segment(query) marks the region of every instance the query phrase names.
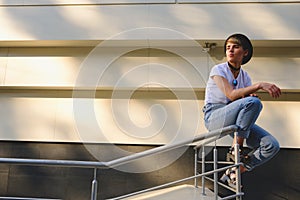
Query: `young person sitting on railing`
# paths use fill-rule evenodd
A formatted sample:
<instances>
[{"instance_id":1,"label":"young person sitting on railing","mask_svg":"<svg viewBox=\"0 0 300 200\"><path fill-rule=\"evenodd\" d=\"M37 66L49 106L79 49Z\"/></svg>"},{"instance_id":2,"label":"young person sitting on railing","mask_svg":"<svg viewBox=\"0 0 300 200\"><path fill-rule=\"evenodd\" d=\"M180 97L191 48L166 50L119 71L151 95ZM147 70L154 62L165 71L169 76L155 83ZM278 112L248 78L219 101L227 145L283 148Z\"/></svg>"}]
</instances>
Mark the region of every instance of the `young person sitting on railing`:
<instances>
[{"instance_id":1,"label":"young person sitting on railing","mask_svg":"<svg viewBox=\"0 0 300 200\"><path fill-rule=\"evenodd\" d=\"M256 91L261 90L267 91L273 98L278 98L281 94L281 89L274 84L263 82L252 84L251 79L246 71L242 69L242 65L246 64L252 57L253 49L251 42L244 34L233 34L226 39L224 46L227 62L215 65L211 70L207 84L205 96L205 105L203 109L204 113L205 126L208 130L212 130L232 125L237 125L239 129L237 136L233 141L233 145L229 152L229 157L234 159L233 152L235 140L242 148L245 140L248 147L253 149L251 155L244 155L241 151L241 160L244 164L241 168L241 173L249 171L271 159L279 150L279 144L273 136L265 130L257 125L255 123L262 109L262 103L255 93ZM220 180L227 182L229 185L234 186L236 177L234 169L228 169Z\"/></svg>"}]
</instances>

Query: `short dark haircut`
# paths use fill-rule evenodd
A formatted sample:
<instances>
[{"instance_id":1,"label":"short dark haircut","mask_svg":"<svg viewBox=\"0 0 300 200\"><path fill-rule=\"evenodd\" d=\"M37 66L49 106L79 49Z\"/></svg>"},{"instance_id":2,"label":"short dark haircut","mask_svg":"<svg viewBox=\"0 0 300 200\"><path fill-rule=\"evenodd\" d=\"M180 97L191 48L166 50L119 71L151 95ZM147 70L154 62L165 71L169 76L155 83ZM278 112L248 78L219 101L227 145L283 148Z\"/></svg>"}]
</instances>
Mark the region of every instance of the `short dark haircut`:
<instances>
[{"instance_id":1,"label":"short dark haircut","mask_svg":"<svg viewBox=\"0 0 300 200\"><path fill-rule=\"evenodd\" d=\"M253 47L251 43L251 42L248 37L244 35L239 33L234 33L236 34L231 35L225 40L224 47L224 51L226 54L226 48L227 44L230 39L235 39L237 43L237 44L241 45L244 50L248 50L248 55L243 58L242 64L246 64L251 58L253 53Z\"/></svg>"}]
</instances>

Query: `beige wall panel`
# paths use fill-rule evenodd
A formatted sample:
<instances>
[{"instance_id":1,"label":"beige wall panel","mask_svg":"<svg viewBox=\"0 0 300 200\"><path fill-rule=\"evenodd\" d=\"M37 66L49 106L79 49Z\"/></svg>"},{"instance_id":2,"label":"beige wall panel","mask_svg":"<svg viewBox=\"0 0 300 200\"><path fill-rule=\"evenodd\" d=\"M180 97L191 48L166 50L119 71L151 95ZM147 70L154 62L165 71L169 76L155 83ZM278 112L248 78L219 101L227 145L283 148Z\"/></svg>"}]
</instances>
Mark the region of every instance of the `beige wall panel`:
<instances>
[{"instance_id":1,"label":"beige wall panel","mask_svg":"<svg viewBox=\"0 0 300 200\"><path fill-rule=\"evenodd\" d=\"M83 40L106 39L130 30L148 27L158 27L162 29L177 31L195 39L222 39L233 32L245 32L253 39L257 39L278 40L282 39L291 40L299 39L300 32L299 19L299 15L300 4L296 3L288 4L256 4L158 4L142 5L78 6L24 6L0 7L0 22L4 28L0 34L0 40L65 40ZM160 34L161 39L169 39L168 34ZM127 38L124 34L122 38Z\"/></svg>"},{"instance_id":2,"label":"beige wall panel","mask_svg":"<svg viewBox=\"0 0 300 200\"><path fill-rule=\"evenodd\" d=\"M245 2L276 2L296 2L296 0L12 0L8 1L2 0L3 1L0 1L1 5L20 5L18 6L25 5L71 5L92 4L90 5L97 4L125 4L156 3L205 3L209 2L213 3L218 2L226 2L224 3L233 2L240 2L238 3Z\"/></svg>"},{"instance_id":3,"label":"beige wall panel","mask_svg":"<svg viewBox=\"0 0 300 200\"><path fill-rule=\"evenodd\" d=\"M5 75L7 67L7 63L8 59L7 54L8 56L8 49L6 48L0 48L0 85L4 85L5 81Z\"/></svg>"},{"instance_id":4,"label":"beige wall panel","mask_svg":"<svg viewBox=\"0 0 300 200\"><path fill-rule=\"evenodd\" d=\"M2 62L0 74L2 78L2 85L9 86L88 86L97 87L126 87L132 88L153 86L157 87L180 88L188 88L192 87L201 88L205 87L209 68L212 62L208 54L203 53L200 46L193 48L178 47L153 49L146 49L143 47L126 48L114 47L99 47L99 51L91 51L91 48L11 48L8 57L5 56L1 58Z\"/></svg>"},{"instance_id":5,"label":"beige wall panel","mask_svg":"<svg viewBox=\"0 0 300 200\"><path fill-rule=\"evenodd\" d=\"M29 85L48 86L68 86L73 84L75 80L78 70L78 66L74 65L74 61L73 58L45 58L35 57L33 58L10 58L6 73L5 85L16 85L21 86L19 85L25 86Z\"/></svg>"},{"instance_id":6,"label":"beige wall panel","mask_svg":"<svg viewBox=\"0 0 300 200\"><path fill-rule=\"evenodd\" d=\"M263 57L261 58L254 58L245 68L249 73L252 78L253 83L255 82L266 81L271 82L277 84L280 88L285 89L300 89L300 58L285 58Z\"/></svg>"},{"instance_id":7,"label":"beige wall panel","mask_svg":"<svg viewBox=\"0 0 300 200\"><path fill-rule=\"evenodd\" d=\"M120 57L117 56L121 54L116 53L116 48L113 49L109 48L104 50L107 58L117 59L109 65L101 62L106 59L102 57L100 53L87 58L88 59L94 59L95 64L88 65L83 67L89 68L93 67L97 69L102 68L101 72L98 72L99 85L111 87L127 87L131 88L144 87L150 87L183 88L189 88L193 87L197 88L201 88L205 87L208 72L208 54L204 54L200 48L167 48L159 47L162 49L143 49L134 51L127 53L128 50L124 51L125 55ZM96 73L88 73L82 77L86 80L90 79ZM185 55L180 53L185 50Z\"/></svg>"},{"instance_id":8,"label":"beige wall panel","mask_svg":"<svg viewBox=\"0 0 300 200\"><path fill-rule=\"evenodd\" d=\"M78 133L74 119L73 104L72 99L61 98L57 100L57 108L55 111L56 115L55 116L55 131L53 141L70 142L80 142L82 141ZM86 130L87 132L88 130L88 126Z\"/></svg>"},{"instance_id":9,"label":"beige wall panel","mask_svg":"<svg viewBox=\"0 0 300 200\"><path fill-rule=\"evenodd\" d=\"M75 4L89 4L98 3L102 0L68 0L70 1L66 0L22 0L21 3L25 5L56 5Z\"/></svg>"},{"instance_id":10,"label":"beige wall panel","mask_svg":"<svg viewBox=\"0 0 300 200\"><path fill-rule=\"evenodd\" d=\"M8 55L6 48L0 49L3 52L0 58L0 76L1 84L7 86L80 86L85 85L107 87L126 87L133 88L149 86L175 88L187 88L191 87L200 88L205 88L209 71L213 65L220 63L225 61L221 53L217 55L213 54L212 56L201 52L200 46L196 48L175 47L162 49L141 49L134 51L130 48L108 47L101 48L100 52L95 54L89 54L92 48L19 48L10 48ZM300 74L300 59L298 55L293 55L287 50L277 57L278 48L269 48L269 55L261 54L259 50L252 59L244 68L251 75L253 82L264 81L273 82L279 85L283 89L300 89L300 83L299 78ZM220 56L221 60L215 59ZM52 51L56 51L55 55Z\"/></svg>"},{"instance_id":11,"label":"beige wall panel","mask_svg":"<svg viewBox=\"0 0 300 200\"><path fill-rule=\"evenodd\" d=\"M105 3L109 4L114 3L134 3L132 4L137 3L175 3L175 0L99 0L100 3Z\"/></svg>"},{"instance_id":12,"label":"beige wall panel","mask_svg":"<svg viewBox=\"0 0 300 200\"><path fill-rule=\"evenodd\" d=\"M81 139L87 142L123 143L144 144L157 144L173 142L191 137L198 132L198 122L202 121L201 114L202 116L201 106L199 106L197 101L181 100L156 100L134 99L130 100L124 99L112 99L114 100L105 99L101 100L99 99L94 102L94 109L89 110L89 108L85 104L93 103L88 100L83 100L82 104L74 103L76 125ZM75 111L79 106L80 111Z\"/></svg>"},{"instance_id":13,"label":"beige wall panel","mask_svg":"<svg viewBox=\"0 0 300 200\"><path fill-rule=\"evenodd\" d=\"M0 4L5 5L67 5L93 4L126 4L131 3L129 4L146 3L175 3L175 0L17 0L3 1L4 0L0 1Z\"/></svg>"},{"instance_id":14,"label":"beige wall panel","mask_svg":"<svg viewBox=\"0 0 300 200\"><path fill-rule=\"evenodd\" d=\"M57 108L57 100L55 99L24 98L4 98L0 98L1 106L1 116L0 114L1 122L1 140L38 141L53 141L54 137L55 125L55 112Z\"/></svg>"},{"instance_id":15,"label":"beige wall panel","mask_svg":"<svg viewBox=\"0 0 300 200\"><path fill-rule=\"evenodd\" d=\"M90 48L9 48L8 58L7 56L0 59L3 60L2 70L0 71L3 77L2 85L9 86L73 86L80 68L81 63L86 55L90 50Z\"/></svg>"},{"instance_id":16,"label":"beige wall panel","mask_svg":"<svg viewBox=\"0 0 300 200\"><path fill-rule=\"evenodd\" d=\"M203 116L201 109L203 105L203 101L180 100L169 100L133 99L129 100L123 99L95 99L85 99L81 102L68 98L60 98L56 99L50 98L5 98L0 98L1 108L1 129L0 136L1 140L31 141L64 142L89 142L112 143L147 144L161 144L173 142L191 137L195 134L203 133L207 132L203 124ZM264 108L256 124L261 126L273 134L279 141L282 147L298 148L300 145L299 133L300 131L298 115L300 110L300 102L263 102ZM218 145L230 145L232 140L229 136L218 142Z\"/></svg>"},{"instance_id":17,"label":"beige wall panel","mask_svg":"<svg viewBox=\"0 0 300 200\"><path fill-rule=\"evenodd\" d=\"M83 105L70 98L66 99L62 98L5 98L0 98L1 108L1 127L0 136L1 140L32 141L59 142L78 142L121 143L146 144L160 144L172 141L172 142L191 137L198 132L198 122L201 122L201 108L196 101L180 100L135 100L117 99L113 100L107 99L80 99L84 101ZM88 109L91 102L92 110Z\"/></svg>"}]
</instances>

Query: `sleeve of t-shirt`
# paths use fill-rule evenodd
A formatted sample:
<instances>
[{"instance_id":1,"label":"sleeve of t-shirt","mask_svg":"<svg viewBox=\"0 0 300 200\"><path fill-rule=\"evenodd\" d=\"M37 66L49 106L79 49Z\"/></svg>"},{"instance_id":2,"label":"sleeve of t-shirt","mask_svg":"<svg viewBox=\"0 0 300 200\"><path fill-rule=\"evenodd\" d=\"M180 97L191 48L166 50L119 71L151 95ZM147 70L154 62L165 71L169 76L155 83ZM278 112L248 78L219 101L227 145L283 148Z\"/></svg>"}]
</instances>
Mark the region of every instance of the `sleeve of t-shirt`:
<instances>
[{"instance_id":1,"label":"sleeve of t-shirt","mask_svg":"<svg viewBox=\"0 0 300 200\"><path fill-rule=\"evenodd\" d=\"M213 67L210 73L210 77L217 76L215 75L220 76L226 78L226 76L225 72L220 65L217 65Z\"/></svg>"}]
</instances>

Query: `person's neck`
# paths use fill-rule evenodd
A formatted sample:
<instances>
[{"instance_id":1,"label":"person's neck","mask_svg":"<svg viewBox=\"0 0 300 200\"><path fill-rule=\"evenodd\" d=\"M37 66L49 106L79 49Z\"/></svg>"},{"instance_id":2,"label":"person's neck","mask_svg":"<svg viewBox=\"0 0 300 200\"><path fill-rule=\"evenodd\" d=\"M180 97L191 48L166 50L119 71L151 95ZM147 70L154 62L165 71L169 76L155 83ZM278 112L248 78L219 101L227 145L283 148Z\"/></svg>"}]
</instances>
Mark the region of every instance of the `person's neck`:
<instances>
[{"instance_id":1,"label":"person's neck","mask_svg":"<svg viewBox=\"0 0 300 200\"><path fill-rule=\"evenodd\" d=\"M239 67L237 67L231 63L227 62L229 67L235 78L237 77L240 71L241 67L240 65L236 65Z\"/></svg>"}]
</instances>

